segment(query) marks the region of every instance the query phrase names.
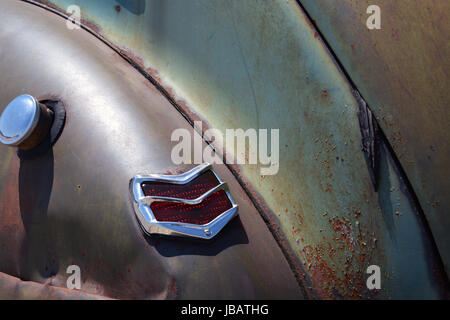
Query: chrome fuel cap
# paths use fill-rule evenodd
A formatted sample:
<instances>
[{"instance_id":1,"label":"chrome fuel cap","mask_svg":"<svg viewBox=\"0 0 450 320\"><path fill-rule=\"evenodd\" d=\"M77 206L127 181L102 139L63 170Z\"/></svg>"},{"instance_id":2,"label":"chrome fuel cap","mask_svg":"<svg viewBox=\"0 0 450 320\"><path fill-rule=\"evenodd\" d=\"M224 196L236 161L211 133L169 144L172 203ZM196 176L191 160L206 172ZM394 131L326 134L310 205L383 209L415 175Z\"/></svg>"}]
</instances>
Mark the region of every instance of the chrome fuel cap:
<instances>
[{"instance_id":1,"label":"chrome fuel cap","mask_svg":"<svg viewBox=\"0 0 450 320\"><path fill-rule=\"evenodd\" d=\"M30 149L38 145L48 133L52 120L52 111L45 106L38 102L35 98L28 94L24 94L11 101L5 109L0 117L0 142L5 145L18 147L21 149Z\"/></svg>"}]
</instances>

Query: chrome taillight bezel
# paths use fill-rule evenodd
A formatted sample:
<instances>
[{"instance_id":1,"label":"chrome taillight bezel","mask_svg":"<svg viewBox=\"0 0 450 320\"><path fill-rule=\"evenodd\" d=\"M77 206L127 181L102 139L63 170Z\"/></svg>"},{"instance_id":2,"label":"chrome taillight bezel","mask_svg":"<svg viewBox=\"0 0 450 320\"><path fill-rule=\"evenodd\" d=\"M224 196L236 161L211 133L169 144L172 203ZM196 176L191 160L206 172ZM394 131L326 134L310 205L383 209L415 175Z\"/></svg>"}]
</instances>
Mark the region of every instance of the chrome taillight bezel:
<instances>
[{"instance_id":1,"label":"chrome taillight bezel","mask_svg":"<svg viewBox=\"0 0 450 320\"><path fill-rule=\"evenodd\" d=\"M175 175L164 175L160 174L140 175L135 176L130 182L130 190L135 214L144 232L150 235L155 235L184 236L205 239L211 239L215 237L231 219L237 215L238 206L231 196L227 183L220 178L209 163L205 163L196 167L191 170L181 174ZM162 222L157 220L150 207L151 203L156 201L167 202L181 203L189 205L194 205L200 203L219 190L224 190L232 206L231 208L222 213L209 223L201 225L177 222ZM154 196L145 196L142 186L144 182L159 182L175 184L186 184L190 182L200 175L209 170L214 174L219 184L196 199L189 200L185 199L168 197Z\"/></svg>"}]
</instances>

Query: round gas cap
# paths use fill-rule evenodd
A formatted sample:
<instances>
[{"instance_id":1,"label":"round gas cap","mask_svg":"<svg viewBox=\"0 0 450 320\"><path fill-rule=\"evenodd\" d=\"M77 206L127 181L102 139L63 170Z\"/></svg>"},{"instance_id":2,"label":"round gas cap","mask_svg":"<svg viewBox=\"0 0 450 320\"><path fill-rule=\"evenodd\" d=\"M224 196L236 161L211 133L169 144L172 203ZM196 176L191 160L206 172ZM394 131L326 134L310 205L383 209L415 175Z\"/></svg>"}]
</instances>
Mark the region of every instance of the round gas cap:
<instances>
[{"instance_id":1,"label":"round gas cap","mask_svg":"<svg viewBox=\"0 0 450 320\"><path fill-rule=\"evenodd\" d=\"M11 101L0 116L0 142L5 145L12 146L16 146L23 149L29 149L35 146L41 142L43 137L47 134L51 123L52 112L45 106L39 103L35 98L28 94L24 94Z\"/></svg>"}]
</instances>

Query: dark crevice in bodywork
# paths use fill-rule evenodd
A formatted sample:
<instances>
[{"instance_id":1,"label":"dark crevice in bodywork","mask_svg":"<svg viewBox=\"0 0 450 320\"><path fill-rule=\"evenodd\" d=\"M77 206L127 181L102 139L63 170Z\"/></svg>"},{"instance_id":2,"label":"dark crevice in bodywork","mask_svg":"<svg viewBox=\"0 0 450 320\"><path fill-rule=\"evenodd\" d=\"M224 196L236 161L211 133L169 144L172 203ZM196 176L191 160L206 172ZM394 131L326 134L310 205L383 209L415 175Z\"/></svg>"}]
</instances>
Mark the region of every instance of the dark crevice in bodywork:
<instances>
[{"instance_id":1,"label":"dark crevice in bodywork","mask_svg":"<svg viewBox=\"0 0 450 320\"><path fill-rule=\"evenodd\" d=\"M403 192L409 200L419 221L423 231L429 243L425 246L429 248L428 254L433 264L433 274L440 286L441 296L448 299L450 295L450 282L437 246L425 214L417 196L392 146L379 125L366 101L365 101L349 74L340 61L318 26L301 2L301 0L296 1L308 20L311 26L316 31L319 38L330 55L336 66L346 79L358 104L358 116L362 138L362 151L364 152L369 172L375 191L377 192L380 180L380 156L381 148L384 148L397 174Z\"/></svg>"},{"instance_id":2,"label":"dark crevice in bodywork","mask_svg":"<svg viewBox=\"0 0 450 320\"><path fill-rule=\"evenodd\" d=\"M358 91L354 90L353 93L358 103L358 116L362 138L362 149L365 155L367 164L369 168L370 177L376 192L378 189L380 169L380 128L371 111L368 107L366 103L361 97Z\"/></svg>"}]
</instances>

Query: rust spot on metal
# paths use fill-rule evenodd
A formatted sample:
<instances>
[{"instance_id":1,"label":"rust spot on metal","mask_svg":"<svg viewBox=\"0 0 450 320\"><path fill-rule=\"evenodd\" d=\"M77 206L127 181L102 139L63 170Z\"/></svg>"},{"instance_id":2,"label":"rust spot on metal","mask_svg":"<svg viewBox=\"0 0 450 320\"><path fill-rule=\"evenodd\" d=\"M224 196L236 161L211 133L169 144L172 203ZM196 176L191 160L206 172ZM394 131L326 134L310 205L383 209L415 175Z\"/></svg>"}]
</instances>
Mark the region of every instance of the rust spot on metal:
<instances>
[{"instance_id":1,"label":"rust spot on metal","mask_svg":"<svg viewBox=\"0 0 450 320\"><path fill-rule=\"evenodd\" d=\"M392 28L391 31L391 36L394 40L398 41L399 39L399 30L394 28Z\"/></svg>"},{"instance_id":2,"label":"rust spot on metal","mask_svg":"<svg viewBox=\"0 0 450 320\"><path fill-rule=\"evenodd\" d=\"M360 227L354 230L349 220L344 217L335 217L329 218L329 222L335 234L334 243L328 242L324 235L322 244L315 246L308 245L299 250L304 260L304 264L307 268L318 296L322 298L329 299L343 298L348 299L375 298L378 293L366 291L364 273L365 267L365 263L371 255L367 248L366 242L362 241L362 234ZM347 253L347 257L345 261L340 261L336 255L337 250ZM343 265L344 267L341 273L336 270L336 265Z\"/></svg>"},{"instance_id":3,"label":"rust spot on metal","mask_svg":"<svg viewBox=\"0 0 450 320\"><path fill-rule=\"evenodd\" d=\"M170 281L167 287L167 295L166 299L169 299L173 300L178 299L178 288L176 283L176 279L172 276L170 279Z\"/></svg>"},{"instance_id":4,"label":"rust spot on metal","mask_svg":"<svg viewBox=\"0 0 450 320\"><path fill-rule=\"evenodd\" d=\"M328 193L332 194L333 192L331 184L327 183L326 182L326 187L324 191L327 193Z\"/></svg>"},{"instance_id":5,"label":"rust spot on metal","mask_svg":"<svg viewBox=\"0 0 450 320\"><path fill-rule=\"evenodd\" d=\"M93 22L82 18L81 20L81 24L86 27L90 29L90 31L92 31L98 34L101 34L102 32L101 27L95 23Z\"/></svg>"}]
</instances>

